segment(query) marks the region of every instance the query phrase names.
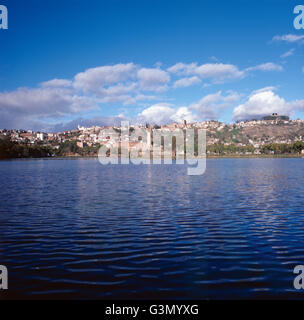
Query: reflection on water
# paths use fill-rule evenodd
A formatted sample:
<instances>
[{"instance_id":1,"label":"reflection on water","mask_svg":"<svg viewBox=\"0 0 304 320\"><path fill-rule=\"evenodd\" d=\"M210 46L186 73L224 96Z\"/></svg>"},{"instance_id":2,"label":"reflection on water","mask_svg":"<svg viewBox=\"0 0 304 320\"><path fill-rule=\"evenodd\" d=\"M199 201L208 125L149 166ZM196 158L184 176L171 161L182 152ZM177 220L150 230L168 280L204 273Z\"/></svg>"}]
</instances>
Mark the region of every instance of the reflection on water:
<instances>
[{"instance_id":1,"label":"reflection on water","mask_svg":"<svg viewBox=\"0 0 304 320\"><path fill-rule=\"evenodd\" d=\"M304 159L207 159L207 170L203 176L188 176L186 166L176 165L100 165L96 158L73 160L44 160L0 161L1 192L0 197L0 264L7 265L9 272L9 290L1 297L44 298L197 298L269 298L302 297L301 293L293 289L293 269L296 264L304 264L304 200L302 196L304 189Z\"/></svg>"}]
</instances>

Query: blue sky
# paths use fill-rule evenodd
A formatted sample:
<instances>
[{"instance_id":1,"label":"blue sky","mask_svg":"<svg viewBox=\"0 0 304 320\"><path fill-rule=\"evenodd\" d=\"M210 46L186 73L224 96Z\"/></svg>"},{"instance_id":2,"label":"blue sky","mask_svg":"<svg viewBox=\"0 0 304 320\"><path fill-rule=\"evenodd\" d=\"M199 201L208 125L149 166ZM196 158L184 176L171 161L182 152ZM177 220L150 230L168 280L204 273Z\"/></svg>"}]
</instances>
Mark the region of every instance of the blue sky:
<instances>
[{"instance_id":1,"label":"blue sky","mask_svg":"<svg viewBox=\"0 0 304 320\"><path fill-rule=\"evenodd\" d=\"M29 0L25 1L9 0L0 0L8 8L9 30L0 30L1 51L0 56L0 127L45 130L58 130L82 124L94 124L113 123L126 118L134 122L149 122L160 123L179 121L183 118L193 121L216 119L227 122L259 117L270 112L286 113L293 118L304 118L304 29L296 30L293 25L295 6L301 4L301 0L251 1L247 0L231 1L127 0L89 1L67 0Z\"/></svg>"}]
</instances>

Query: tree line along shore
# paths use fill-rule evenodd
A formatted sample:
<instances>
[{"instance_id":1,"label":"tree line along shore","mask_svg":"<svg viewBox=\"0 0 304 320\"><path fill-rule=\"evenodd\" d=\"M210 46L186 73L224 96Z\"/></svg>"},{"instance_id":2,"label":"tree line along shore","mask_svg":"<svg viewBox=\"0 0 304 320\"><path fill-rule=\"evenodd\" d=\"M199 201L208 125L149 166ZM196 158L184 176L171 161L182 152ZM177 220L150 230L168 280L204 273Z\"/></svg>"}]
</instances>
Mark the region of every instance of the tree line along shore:
<instances>
[{"instance_id":1,"label":"tree line along shore","mask_svg":"<svg viewBox=\"0 0 304 320\"><path fill-rule=\"evenodd\" d=\"M87 146L82 148L78 147L76 141L66 141L60 144L59 148L52 148L52 146L35 145L23 143L19 143L12 141L8 138L0 138L0 159L36 158L57 157L97 157L99 149L101 145L97 144L93 146ZM259 153L257 153L255 148L251 145L243 146L237 146L233 144L227 145L220 143L216 143L211 145L207 145L207 157L275 157L282 156L297 157L304 156L304 142L300 141L288 144L282 143L272 143L264 145L259 149ZM175 151L173 146L172 156L175 158ZM195 147L197 151L197 144Z\"/></svg>"}]
</instances>

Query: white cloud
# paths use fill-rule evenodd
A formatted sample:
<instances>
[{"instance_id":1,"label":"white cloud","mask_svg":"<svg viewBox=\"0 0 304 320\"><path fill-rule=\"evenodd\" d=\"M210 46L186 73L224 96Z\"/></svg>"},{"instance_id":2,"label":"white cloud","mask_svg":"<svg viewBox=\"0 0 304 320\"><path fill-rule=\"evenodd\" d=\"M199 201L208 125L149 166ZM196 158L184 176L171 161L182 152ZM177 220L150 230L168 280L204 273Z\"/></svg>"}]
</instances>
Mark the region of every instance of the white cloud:
<instances>
[{"instance_id":1,"label":"white cloud","mask_svg":"<svg viewBox=\"0 0 304 320\"><path fill-rule=\"evenodd\" d=\"M170 77L168 73L158 68L142 68L132 63L128 63L126 64L118 64L111 66L101 66L96 68L92 68L76 75L74 79L74 88L83 92L86 94L93 94L101 99L101 101L107 103L120 102L124 105L135 104L140 100L145 100L146 96L148 101L151 98L140 91L149 91L160 92L168 90L168 84L170 81Z\"/></svg>"},{"instance_id":2,"label":"white cloud","mask_svg":"<svg viewBox=\"0 0 304 320\"><path fill-rule=\"evenodd\" d=\"M210 63L199 65L196 63L186 64L182 63L178 63L167 69L169 72L180 75L195 75L203 79L207 79L207 78L211 79L215 82L221 82L225 80L230 79L240 78L244 76L244 72L240 71L236 66L231 64L215 63Z\"/></svg>"},{"instance_id":3,"label":"white cloud","mask_svg":"<svg viewBox=\"0 0 304 320\"><path fill-rule=\"evenodd\" d=\"M217 119L219 117L219 113L223 110L230 107L239 100L239 95L235 92L230 92L229 91L227 95L223 95L221 90L214 94L210 94L205 96L197 102L190 105L189 109L197 112L201 120L213 119Z\"/></svg>"},{"instance_id":4,"label":"white cloud","mask_svg":"<svg viewBox=\"0 0 304 320\"><path fill-rule=\"evenodd\" d=\"M243 72L238 70L239 69L235 66L230 64L226 64L219 63L215 64L208 64L202 65L197 68L196 73L202 78L212 78L212 79L221 81L225 79L239 78L243 76Z\"/></svg>"},{"instance_id":5,"label":"white cloud","mask_svg":"<svg viewBox=\"0 0 304 320\"><path fill-rule=\"evenodd\" d=\"M138 70L137 75L139 81L139 85L142 90L147 91L155 91L159 92L167 90L168 88L167 84L170 82L170 78L169 74L165 71L155 68L140 68L142 69Z\"/></svg>"},{"instance_id":6,"label":"white cloud","mask_svg":"<svg viewBox=\"0 0 304 320\"><path fill-rule=\"evenodd\" d=\"M277 87L273 86L269 86L267 87L266 87L252 91L251 95L250 96L260 93L270 91L276 91L277 89Z\"/></svg>"},{"instance_id":7,"label":"white cloud","mask_svg":"<svg viewBox=\"0 0 304 320\"><path fill-rule=\"evenodd\" d=\"M277 35L273 37L273 41L282 41L290 43L299 42L301 42L302 43L304 39L304 35L287 34L285 35Z\"/></svg>"},{"instance_id":8,"label":"white cloud","mask_svg":"<svg viewBox=\"0 0 304 320\"><path fill-rule=\"evenodd\" d=\"M103 103L121 103L124 105L128 105L135 104L136 102L136 100L132 97L129 95L118 95L120 96L112 95L108 95L110 96L106 96L99 100Z\"/></svg>"},{"instance_id":9,"label":"white cloud","mask_svg":"<svg viewBox=\"0 0 304 320\"><path fill-rule=\"evenodd\" d=\"M135 100L137 101L148 100L155 100L156 98L157 97L153 95L149 95L139 94L135 96Z\"/></svg>"},{"instance_id":10,"label":"white cloud","mask_svg":"<svg viewBox=\"0 0 304 320\"><path fill-rule=\"evenodd\" d=\"M108 103L120 102L124 104L125 105L130 104L134 104L136 103L136 99L131 95L136 91L137 85L136 83L130 83L129 85L125 85L120 83L119 84L100 89L99 96L101 97L100 100L101 102Z\"/></svg>"},{"instance_id":11,"label":"white cloud","mask_svg":"<svg viewBox=\"0 0 304 320\"><path fill-rule=\"evenodd\" d=\"M192 76L194 77L186 77L175 81L173 86L174 88L187 87L200 83L202 81L196 76Z\"/></svg>"},{"instance_id":12,"label":"white cloud","mask_svg":"<svg viewBox=\"0 0 304 320\"><path fill-rule=\"evenodd\" d=\"M136 66L132 63L125 64L118 64L111 66L104 66L88 69L85 71L77 74L74 79L74 87L79 90L86 92L98 94L104 94L104 87L110 85L119 83L125 81L130 80L134 80L136 77Z\"/></svg>"},{"instance_id":13,"label":"white cloud","mask_svg":"<svg viewBox=\"0 0 304 320\"><path fill-rule=\"evenodd\" d=\"M176 110L176 111L171 117L172 120L176 122L180 122L184 119L185 120L187 120L187 122L194 122L198 121L197 116L193 114L191 110L189 108L185 107L181 107Z\"/></svg>"},{"instance_id":14,"label":"white cloud","mask_svg":"<svg viewBox=\"0 0 304 320\"><path fill-rule=\"evenodd\" d=\"M161 69L161 64L157 63L156 68L144 68L132 63L110 65L91 68L77 74L72 80L56 78L39 84L37 88L20 88L10 92L0 92L0 127L31 128L36 129L46 126L48 121L61 121L68 116L71 118L80 117L89 110L99 109L99 104L118 103L122 106L135 104L141 108L151 105L151 100L161 100L158 94L172 88L176 89L201 83L204 78L211 85L225 80L241 78L247 75L247 72L254 70L267 71L283 71L282 66L271 62L262 64L240 71L237 66L231 64L215 63L200 64L194 63L187 64L179 62L165 71ZM143 121L161 124L185 119L190 122L208 119L216 119L225 108L229 108L236 105L240 97L236 92L228 91L224 93L220 92L207 95L197 102L178 108L166 103L155 104L142 111L137 117ZM278 107L273 112L291 111L301 105L302 101L297 101L286 103L273 93L275 88L269 87L252 93L247 102L234 109L234 117L239 118L258 115L264 111L258 111L252 106L255 101L261 102L261 109L266 109L267 113L273 99ZM290 50L284 54L285 58L294 52ZM170 72L176 81L171 85ZM162 97L162 101L168 101L166 98ZM267 105L266 100L270 101Z\"/></svg>"},{"instance_id":15,"label":"white cloud","mask_svg":"<svg viewBox=\"0 0 304 320\"><path fill-rule=\"evenodd\" d=\"M200 110L202 107L214 105L214 103L218 102L221 98L222 97L222 93L223 92L219 91L218 92L214 94L210 94L205 96L196 103L193 103L191 106L192 109L196 110Z\"/></svg>"},{"instance_id":16,"label":"white cloud","mask_svg":"<svg viewBox=\"0 0 304 320\"><path fill-rule=\"evenodd\" d=\"M283 71L283 67L277 64L270 62L262 64L261 64L254 67L247 68L246 71Z\"/></svg>"},{"instance_id":17,"label":"white cloud","mask_svg":"<svg viewBox=\"0 0 304 320\"><path fill-rule=\"evenodd\" d=\"M101 89L101 91L102 95L109 96L118 96L132 92L136 89L136 83L132 83L128 85L124 85L124 84L119 83L113 86L110 86L106 88Z\"/></svg>"},{"instance_id":18,"label":"white cloud","mask_svg":"<svg viewBox=\"0 0 304 320\"><path fill-rule=\"evenodd\" d=\"M127 63L125 64L119 64L97 67L88 69L75 75L73 81L62 79L55 79L41 83L41 87L50 87L63 88L73 86L75 92L80 92L86 94L94 95L107 101L122 101L123 97L135 99L135 96L145 97L140 91L152 91L159 92L167 90L170 79L169 73L160 69L160 63L157 64L158 68L141 68L133 63Z\"/></svg>"},{"instance_id":19,"label":"white cloud","mask_svg":"<svg viewBox=\"0 0 304 320\"><path fill-rule=\"evenodd\" d=\"M56 78L39 84L40 88L20 88L10 92L0 92L0 110L1 114L0 127L28 128L30 126L37 129L40 126L44 126L46 121L54 121L55 118L62 118L68 115L80 114L95 108L99 108L99 104L106 103L119 103L122 105L138 104L139 100L143 106L146 102L157 98L153 95L147 95L142 92L146 90L157 92L166 90L170 81L170 77L168 73L158 68L154 69L142 68L132 63L125 64L117 64L110 66L102 66L88 69L83 72L76 74L73 80L61 79Z\"/></svg>"},{"instance_id":20,"label":"white cloud","mask_svg":"<svg viewBox=\"0 0 304 320\"><path fill-rule=\"evenodd\" d=\"M74 94L69 90L49 88L40 88L36 89L20 88L14 91L0 93L0 109L5 109L11 112L19 112L23 114L39 115L45 117L56 117L65 114L86 111L96 107L95 100L88 97L80 96Z\"/></svg>"},{"instance_id":21,"label":"white cloud","mask_svg":"<svg viewBox=\"0 0 304 320\"><path fill-rule=\"evenodd\" d=\"M280 56L280 58L284 59L285 58L289 57L293 55L295 50L293 47L292 49L291 49Z\"/></svg>"},{"instance_id":22,"label":"white cloud","mask_svg":"<svg viewBox=\"0 0 304 320\"><path fill-rule=\"evenodd\" d=\"M183 87L198 83L198 80L209 79L214 83L221 83L227 80L236 79L240 79L246 76L246 73L252 71L262 71L266 72L271 71L283 71L283 67L279 65L272 62L265 63L252 67L250 67L244 70L239 70L239 68L233 64L215 63L210 63L199 65L196 63L185 64L185 63L180 62L167 69L170 72L178 76L193 76L176 80L173 86L175 88L179 87Z\"/></svg>"},{"instance_id":23,"label":"white cloud","mask_svg":"<svg viewBox=\"0 0 304 320\"><path fill-rule=\"evenodd\" d=\"M165 103L160 103L151 106L148 108L143 110L138 116L138 121L141 123L145 123L145 122L159 125L166 124L174 122L181 122L182 118L189 122L193 122L197 121L196 116L187 107L173 108L171 104Z\"/></svg>"},{"instance_id":24,"label":"white cloud","mask_svg":"<svg viewBox=\"0 0 304 320\"><path fill-rule=\"evenodd\" d=\"M71 87L72 85L72 81L64 79L52 79L52 80L40 83L42 87L59 88L63 87L63 88L67 87Z\"/></svg>"},{"instance_id":25,"label":"white cloud","mask_svg":"<svg viewBox=\"0 0 304 320\"><path fill-rule=\"evenodd\" d=\"M138 118L139 122L143 123L145 122L159 124L159 125L167 123L175 113L176 111L175 109L171 107L171 104L165 103L158 103L160 104L155 104L146 109L145 109L140 113L138 114Z\"/></svg>"},{"instance_id":26,"label":"white cloud","mask_svg":"<svg viewBox=\"0 0 304 320\"><path fill-rule=\"evenodd\" d=\"M251 94L246 102L238 106L234 109L233 114L234 119L239 120L251 119L256 118L260 118L263 116L273 113L278 113L284 115L291 115L293 111L304 108L304 100L300 100L289 102L285 101L285 99L274 93L272 87L266 88L256 91Z\"/></svg>"},{"instance_id":27,"label":"white cloud","mask_svg":"<svg viewBox=\"0 0 304 320\"><path fill-rule=\"evenodd\" d=\"M34 126L42 121L42 119L53 118L58 118L66 115L84 112L97 108L97 101L89 97L81 96L74 94L70 89L54 88L40 88L36 89L20 88L14 91L0 93L0 110L1 116L0 123L0 127L25 128L28 126Z\"/></svg>"},{"instance_id":28,"label":"white cloud","mask_svg":"<svg viewBox=\"0 0 304 320\"><path fill-rule=\"evenodd\" d=\"M199 102L191 104L187 108L186 106L175 108L170 104L166 103L161 103L155 104L145 109L140 113L138 115L138 121L142 123L148 122L151 123L159 124L159 125L173 122L175 121L180 123L183 118L189 122L195 122L201 120L210 119L214 119L218 118L218 113L224 109L232 106L235 102L239 100L239 95L235 92L228 92L224 96L221 91L214 94L210 94L202 98Z\"/></svg>"},{"instance_id":29,"label":"white cloud","mask_svg":"<svg viewBox=\"0 0 304 320\"><path fill-rule=\"evenodd\" d=\"M184 74L184 75L194 74L197 67L197 63L186 64L184 63L179 62L167 69L170 72L174 74Z\"/></svg>"}]
</instances>

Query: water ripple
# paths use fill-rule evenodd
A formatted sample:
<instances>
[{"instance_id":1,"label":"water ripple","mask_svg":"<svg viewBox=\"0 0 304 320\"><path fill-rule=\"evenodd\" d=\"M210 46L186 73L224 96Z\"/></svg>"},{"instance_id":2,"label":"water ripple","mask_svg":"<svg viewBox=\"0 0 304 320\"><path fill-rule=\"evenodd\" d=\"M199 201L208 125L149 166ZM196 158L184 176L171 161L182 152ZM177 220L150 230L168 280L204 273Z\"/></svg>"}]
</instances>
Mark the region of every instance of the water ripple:
<instances>
[{"instance_id":1,"label":"water ripple","mask_svg":"<svg viewBox=\"0 0 304 320\"><path fill-rule=\"evenodd\" d=\"M212 299L239 298L303 298L300 293L293 289L293 269L296 264L304 264L304 197L304 159L225 159L207 160L207 172L202 176L187 176L185 166L178 165L114 166L101 166L96 159L64 160L49 160L0 161L0 175L3 187L0 194L0 262L9 268L9 288L7 297L28 298L87 298L106 299L155 298L159 299L176 298Z\"/></svg>"}]
</instances>

